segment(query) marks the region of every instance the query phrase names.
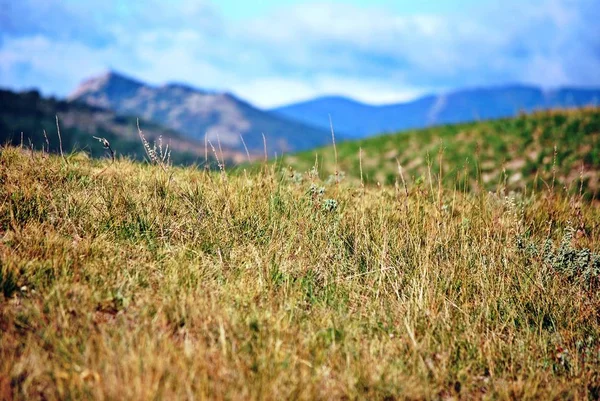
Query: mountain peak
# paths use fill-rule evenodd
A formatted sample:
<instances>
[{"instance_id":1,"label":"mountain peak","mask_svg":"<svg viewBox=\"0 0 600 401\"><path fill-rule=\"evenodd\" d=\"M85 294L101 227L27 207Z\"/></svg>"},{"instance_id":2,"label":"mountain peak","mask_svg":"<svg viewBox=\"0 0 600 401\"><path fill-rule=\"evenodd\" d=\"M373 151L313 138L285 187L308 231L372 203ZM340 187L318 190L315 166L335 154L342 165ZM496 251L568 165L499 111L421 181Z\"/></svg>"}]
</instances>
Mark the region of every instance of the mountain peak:
<instances>
[{"instance_id":1,"label":"mountain peak","mask_svg":"<svg viewBox=\"0 0 600 401\"><path fill-rule=\"evenodd\" d=\"M297 103L286 104L275 108L272 110L277 112L285 109L290 106L295 107L299 105L309 105L318 107L322 107L323 105L350 106L369 106L364 103L349 97L341 95L326 95L324 96L320 96L315 98L297 102Z\"/></svg>"},{"instance_id":2,"label":"mountain peak","mask_svg":"<svg viewBox=\"0 0 600 401\"><path fill-rule=\"evenodd\" d=\"M91 93L97 93L101 91L120 92L127 92L136 91L145 85L141 82L127 76L114 70L107 70L105 72L93 77L87 79L80 84L68 97L69 100L74 100ZM95 105L105 107L108 105L100 104Z\"/></svg>"},{"instance_id":3,"label":"mountain peak","mask_svg":"<svg viewBox=\"0 0 600 401\"><path fill-rule=\"evenodd\" d=\"M140 85L144 85L145 84L141 81L126 74L116 70L110 69L106 69L101 73L96 76L92 76L87 80L102 80L106 82L111 82L111 81L136 83Z\"/></svg>"},{"instance_id":4,"label":"mountain peak","mask_svg":"<svg viewBox=\"0 0 600 401\"><path fill-rule=\"evenodd\" d=\"M86 103L93 106L115 110L118 114L139 116L181 132L190 138L203 141L205 137L214 141L218 140L229 149L244 151L246 146L251 153L262 153L264 148L263 135L277 152L301 150L326 144L330 135L325 131L288 120L258 109L228 92L213 92L195 88L189 85L176 82L168 83L158 86L143 83L114 71L108 71L82 83L70 97L70 100ZM240 140L243 134L244 143Z\"/></svg>"},{"instance_id":5,"label":"mountain peak","mask_svg":"<svg viewBox=\"0 0 600 401\"><path fill-rule=\"evenodd\" d=\"M191 85L179 82L171 82L162 86L162 88L170 89L179 90L186 92L196 92L203 93L207 92L205 90L196 88L191 86Z\"/></svg>"}]
</instances>

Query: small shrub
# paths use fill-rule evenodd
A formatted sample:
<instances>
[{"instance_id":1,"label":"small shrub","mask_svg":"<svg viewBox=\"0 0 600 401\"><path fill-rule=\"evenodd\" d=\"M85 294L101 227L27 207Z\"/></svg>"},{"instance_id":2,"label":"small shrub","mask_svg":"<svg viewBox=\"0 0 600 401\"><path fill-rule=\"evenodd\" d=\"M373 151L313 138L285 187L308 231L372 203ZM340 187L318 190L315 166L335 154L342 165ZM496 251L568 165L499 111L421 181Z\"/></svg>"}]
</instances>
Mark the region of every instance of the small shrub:
<instances>
[{"instance_id":1,"label":"small shrub","mask_svg":"<svg viewBox=\"0 0 600 401\"><path fill-rule=\"evenodd\" d=\"M4 266L0 263L0 288L4 297L9 298L14 294L18 288L16 276L12 270L10 270Z\"/></svg>"},{"instance_id":2,"label":"small shrub","mask_svg":"<svg viewBox=\"0 0 600 401\"><path fill-rule=\"evenodd\" d=\"M587 248L578 249L573 246L573 237L576 230L572 227L568 226L566 229L559 246L555 247L551 239L547 239L544 244L541 253L534 243L521 237L517 237L517 247L529 258L541 257L543 261L553 269L573 280L580 280L585 286L597 285L600 278L600 254L593 252Z\"/></svg>"}]
</instances>

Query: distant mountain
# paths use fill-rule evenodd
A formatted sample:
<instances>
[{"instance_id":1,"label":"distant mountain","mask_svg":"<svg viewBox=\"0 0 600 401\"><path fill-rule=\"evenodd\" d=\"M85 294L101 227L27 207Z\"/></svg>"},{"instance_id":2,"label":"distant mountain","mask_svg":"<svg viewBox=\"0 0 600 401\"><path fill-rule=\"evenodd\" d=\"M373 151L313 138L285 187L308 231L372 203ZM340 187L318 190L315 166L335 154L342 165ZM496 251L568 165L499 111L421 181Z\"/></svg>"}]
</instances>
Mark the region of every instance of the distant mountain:
<instances>
[{"instance_id":1,"label":"distant mountain","mask_svg":"<svg viewBox=\"0 0 600 401\"><path fill-rule=\"evenodd\" d=\"M280 107L270 110L282 116L319 127L328 128L330 114L336 131L352 137L363 137L380 133L415 128L422 128L433 125L515 116L520 112L531 112L537 110L561 107L577 107L600 104L600 89L585 89L569 88L547 91L531 86L514 85L501 87L469 89L433 96L426 96L410 102L378 106L367 105L344 97L324 97Z\"/></svg>"},{"instance_id":2,"label":"distant mountain","mask_svg":"<svg viewBox=\"0 0 600 401\"><path fill-rule=\"evenodd\" d=\"M138 134L135 117L118 116L112 111L101 108L78 103L71 103L50 98L44 98L36 91L18 93L6 90L0 90L0 143L19 145L22 137L24 147L29 147L30 141L37 151L47 147L46 140L43 135L43 130L47 132L50 151L57 152L59 148L55 117L59 116L63 148L65 152L84 149L94 156L103 156L105 152L102 145L93 136L106 138L117 153L141 159L146 156ZM184 137L175 131L140 119L140 125L146 138L151 144L162 135L164 146L168 144L172 150L171 159L174 163L191 163L204 161L204 144ZM231 159L236 155L224 152L224 156Z\"/></svg>"},{"instance_id":3,"label":"distant mountain","mask_svg":"<svg viewBox=\"0 0 600 401\"><path fill-rule=\"evenodd\" d=\"M263 133L266 139L269 155L275 152L289 152L311 148L329 143L330 137L328 131L303 124L272 113L260 110L228 93L208 92L180 84L171 84L155 87L114 72L110 72L85 81L69 96L69 100L112 109L121 114L138 116L161 124L176 130L196 140L204 141L205 135L216 146L218 138L222 145L240 151L244 151L241 134L250 152L255 155L263 153Z\"/></svg>"}]
</instances>

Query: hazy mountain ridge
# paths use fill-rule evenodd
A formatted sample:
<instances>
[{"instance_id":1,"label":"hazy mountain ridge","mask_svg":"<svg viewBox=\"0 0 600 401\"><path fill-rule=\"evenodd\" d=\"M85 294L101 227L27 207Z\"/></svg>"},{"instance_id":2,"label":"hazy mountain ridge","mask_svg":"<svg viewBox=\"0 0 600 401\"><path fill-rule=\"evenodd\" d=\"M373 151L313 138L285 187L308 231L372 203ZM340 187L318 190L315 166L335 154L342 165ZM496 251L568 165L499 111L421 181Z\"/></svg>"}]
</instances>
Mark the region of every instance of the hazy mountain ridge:
<instances>
[{"instance_id":1,"label":"hazy mountain ridge","mask_svg":"<svg viewBox=\"0 0 600 401\"><path fill-rule=\"evenodd\" d=\"M496 87L468 89L436 95L428 95L409 102L377 106L361 103L348 98L336 96L324 97L271 109L282 116L324 128L328 127L330 114L337 132L353 137L364 137L380 133L445 124L514 116L521 112L530 112L542 109L596 105L600 102L600 89L572 88L563 88L546 91L538 87L522 85L509 85Z\"/></svg>"},{"instance_id":2,"label":"hazy mountain ridge","mask_svg":"<svg viewBox=\"0 0 600 401\"><path fill-rule=\"evenodd\" d=\"M139 116L179 131L193 139L204 141L205 136L215 144L218 140L226 147L240 151L244 151L241 135L251 153L256 155L263 152L263 133L266 139L269 154L306 149L326 144L330 139L328 131L316 128L258 109L226 92L210 92L175 83L158 86L152 86L114 72L110 72L85 81L69 96L69 100L110 108L120 114Z\"/></svg>"}]
</instances>

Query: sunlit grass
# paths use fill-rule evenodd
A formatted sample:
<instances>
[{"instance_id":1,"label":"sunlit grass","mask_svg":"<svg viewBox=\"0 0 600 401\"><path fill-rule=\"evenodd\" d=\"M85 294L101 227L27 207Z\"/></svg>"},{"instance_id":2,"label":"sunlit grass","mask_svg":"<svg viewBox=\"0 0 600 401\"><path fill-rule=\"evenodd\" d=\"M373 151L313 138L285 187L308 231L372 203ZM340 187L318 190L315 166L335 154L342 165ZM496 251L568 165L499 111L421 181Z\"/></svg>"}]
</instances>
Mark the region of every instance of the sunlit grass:
<instances>
[{"instance_id":1,"label":"sunlit grass","mask_svg":"<svg viewBox=\"0 0 600 401\"><path fill-rule=\"evenodd\" d=\"M345 172L348 178L358 181L362 161L363 181L367 183L393 185L398 181L398 165L402 166L407 182L426 181L430 172L442 180L443 185L451 189L471 190L478 188L494 191L500 186L509 190L545 190L549 187L562 188L567 185L569 192L576 193L582 186L588 198L599 198L600 191L600 108L586 108L582 109L545 111L513 118L436 127L373 137L345 143L338 143L337 152L339 161L337 169ZM311 168L317 158L322 175L334 174L336 168L333 148L327 147L286 156L282 161L283 165L290 165L301 171Z\"/></svg>"},{"instance_id":2,"label":"sunlit grass","mask_svg":"<svg viewBox=\"0 0 600 401\"><path fill-rule=\"evenodd\" d=\"M0 399L451 399L510 399L597 398L600 393L600 297L598 290L600 270L600 210L578 193L568 195L556 188L511 193L501 186L491 193L486 190L463 191L438 183L435 166L419 181L395 177L399 185L364 186L352 179L330 180L313 170L281 171L281 166L265 165L245 174L139 164L126 160L91 160L80 155L46 157L16 148L3 148L0 157ZM347 176L358 176L358 170L344 168ZM345 154L339 145L339 163L343 165Z\"/></svg>"}]
</instances>

